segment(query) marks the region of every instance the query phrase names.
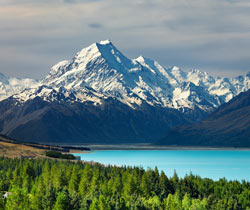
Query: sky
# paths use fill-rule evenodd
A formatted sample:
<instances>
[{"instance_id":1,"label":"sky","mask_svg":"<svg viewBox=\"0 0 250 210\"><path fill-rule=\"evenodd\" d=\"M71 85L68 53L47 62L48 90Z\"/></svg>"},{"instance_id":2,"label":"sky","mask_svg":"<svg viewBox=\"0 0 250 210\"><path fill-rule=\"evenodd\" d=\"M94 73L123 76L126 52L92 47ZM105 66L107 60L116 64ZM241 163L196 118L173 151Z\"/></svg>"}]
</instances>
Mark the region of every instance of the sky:
<instances>
[{"instance_id":1,"label":"sky","mask_svg":"<svg viewBox=\"0 0 250 210\"><path fill-rule=\"evenodd\" d=\"M61 60L70 59L81 49L101 40L110 39L119 50L129 58L135 58L141 55L155 60L165 67L177 66L184 70L197 69L210 73L211 75L229 77L246 74L250 69L250 1L244 0L128 0L124 1L114 0L0 0L0 71L8 76L27 77L40 79L46 76L52 66Z\"/></svg>"}]
</instances>

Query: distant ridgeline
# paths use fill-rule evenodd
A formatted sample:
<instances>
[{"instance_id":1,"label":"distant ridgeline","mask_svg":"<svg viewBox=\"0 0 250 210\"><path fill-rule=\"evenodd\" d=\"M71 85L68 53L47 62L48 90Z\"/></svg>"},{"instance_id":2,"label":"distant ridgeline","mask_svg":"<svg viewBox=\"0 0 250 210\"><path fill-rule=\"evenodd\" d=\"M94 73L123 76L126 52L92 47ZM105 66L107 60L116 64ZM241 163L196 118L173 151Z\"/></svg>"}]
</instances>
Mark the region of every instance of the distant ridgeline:
<instances>
[{"instance_id":1,"label":"distant ridgeline","mask_svg":"<svg viewBox=\"0 0 250 210\"><path fill-rule=\"evenodd\" d=\"M227 103L221 106L204 120L199 123L189 126L184 126L175 128L170 130L165 137L155 144L172 145L197 146L208 146L231 147L250 147L250 90L240 94L231 100Z\"/></svg>"},{"instance_id":2,"label":"distant ridgeline","mask_svg":"<svg viewBox=\"0 0 250 210\"><path fill-rule=\"evenodd\" d=\"M9 78L0 73L0 133L22 141L59 143L100 143L104 144L123 143L139 143L152 142L163 137L167 131L174 127L193 124L205 119L211 112L234 97L250 88L250 74L233 78L214 77L198 70L192 70L186 73L177 67L164 68L157 62L142 56L135 59L129 59L118 50L110 41L106 40L99 43L95 43L81 50L70 60L62 61L52 67L47 76L41 81L27 79Z\"/></svg>"},{"instance_id":3,"label":"distant ridgeline","mask_svg":"<svg viewBox=\"0 0 250 210\"><path fill-rule=\"evenodd\" d=\"M81 209L92 210L96 209L111 210L124 210L139 209L150 210L154 209L161 210L223 210L246 210L250 208L250 183L245 181L240 182L236 181L227 181L223 179L215 181L190 174L184 178L180 178L175 174L171 177L167 177L163 172L159 173L157 169L149 169L146 171L140 168L104 166L97 164L93 165L76 162L47 160L11 159L0 157L0 209L7 210L42 210L46 209L61 210L77 210Z\"/></svg>"}]
</instances>

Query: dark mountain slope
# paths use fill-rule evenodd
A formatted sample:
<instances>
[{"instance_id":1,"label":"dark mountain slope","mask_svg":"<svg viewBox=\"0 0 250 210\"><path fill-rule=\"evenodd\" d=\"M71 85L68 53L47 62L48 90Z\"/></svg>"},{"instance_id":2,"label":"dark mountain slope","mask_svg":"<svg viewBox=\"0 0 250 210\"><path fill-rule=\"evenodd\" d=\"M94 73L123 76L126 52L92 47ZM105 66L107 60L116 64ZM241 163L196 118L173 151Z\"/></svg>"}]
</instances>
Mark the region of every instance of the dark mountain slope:
<instances>
[{"instance_id":1,"label":"dark mountain slope","mask_svg":"<svg viewBox=\"0 0 250 210\"><path fill-rule=\"evenodd\" d=\"M156 144L173 145L178 145L201 146L222 146L245 147L250 147L250 91L248 91L240 94L227 103L223 105L214 112L205 120L197 124L191 126L187 126L177 127L168 131L167 135Z\"/></svg>"},{"instance_id":2,"label":"dark mountain slope","mask_svg":"<svg viewBox=\"0 0 250 210\"><path fill-rule=\"evenodd\" d=\"M173 109L158 107L154 107L144 104L137 109L133 109L113 98L109 98L102 102L102 104L96 105L89 103L70 102L65 99L47 102L38 96L23 103L19 103L13 96L5 100L0 103L0 132L13 138L17 138L24 141L41 142L59 142L100 143L124 143L147 142L151 142L157 138L163 137L166 127L170 128L177 125L182 125L185 123L190 123L188 117ZM56 97L54 92L54 97Z\"/></svg>"}]
</instances>

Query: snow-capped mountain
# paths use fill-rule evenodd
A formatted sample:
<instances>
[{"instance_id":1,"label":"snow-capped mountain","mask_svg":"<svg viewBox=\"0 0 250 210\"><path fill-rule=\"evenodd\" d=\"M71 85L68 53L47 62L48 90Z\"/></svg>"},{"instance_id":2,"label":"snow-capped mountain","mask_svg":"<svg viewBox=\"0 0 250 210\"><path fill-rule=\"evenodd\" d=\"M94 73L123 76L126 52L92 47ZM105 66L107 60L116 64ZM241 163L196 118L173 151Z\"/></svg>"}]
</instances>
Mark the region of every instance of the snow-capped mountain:
<instances>
[{"instance_id":1,"label":"snow-capped mountain","mask_svg":"<svg viewBox=\"0 0 250 210\"><path fill-rule=\"evenodd\" d=\"M27 88L35 88L42 84L40 82L33 79L26 78L24 79L17 78L11 77L6 77L4 74L0 73L0 101L5 99L14 94L20 93L22 91Z\"/></svg>"},{"instance_id":2,"label":"snow-capped mountain","mask_svg":"<svg viewBox=\"0 0 250 210\"><path fill-rule=\"evenodd\" d=\"M83 103L81 102L88 102L93 104L94 105L101 104L103 99L104 100L108 98L103 95L104 94L100 94L93 90L93 89L86 87L80 88L82 89L78 91L66 89L62 87L58 88L54 88L50 86L42 85L39 86L34 88L29 88L24 90L17 94L12 95L11 99L12 98L16 100L17 104L25 103L26 101L36 99L34 98L38 97L44 101L49 102L57 102L61 103L66 102L72 103L77 102Z\"/></svg>"},{"instance_id":3,"label":"snow-capped mountain","mask_svg":"<svg viewBox=\"0 0 250 210\"><path fill-rule=\"evenodd\" d=\"M155 61L141 56L136 59L130 60L125 56L108 40L95 43L77 53L72 60L63 61L53 66L49 74L44 80L44 84L57 88L62 87L79 91L84 87L88 87L108 97L114 97L124 103L134 108L141 105L144 102L150 105L179 109L181 110L198 108L203 110L208 111L228 101L241 92L248 90L250 87L250 79L249 74L244 77L242 76L230 79L217 77L216 79L205 72L197 70L193 70L187 73L181 70L177 67L165 68Z\"/></svg>"},{"instance_id":4,"label":"snow-capped mountain","mask_svg":"<svg viewBox=\"0 0 250 210\"><path fill-rule=\"evenodd\" d=\"M121 143L148 142L163 137L167 130L176 126L187 125L205 118L209 113L241 92L250 90L250 72L245 76L241 76L234 78L228 78L214 77L204 72L197 70L186 72L177 67L165 68L155 61L141 56L135 59L129 59L118 50L110 41L106 40L91 45L81 50L70 60L62 61L52 67L48 75L41 82L30 79L22 79L10 78L0 75L0 132L18 139L34 141L57 141L64 141Z\"/></svg>"},{"instance_id":5,"label":"snow-capped mountain","mask_svg":"<svg viewBox=\"0 0 250 210\"><path fill-rule=\"evenodd\" d=\"M196 70L185 72L175 66L170 68L165 68L157 62L142 56L132 60L123 55L109 40L93 44L88 47L81 50L70 60L61 61L52 67L49 73L44 80L40 81L29 79L8 78L1 74L0 77L0 101L16 93L22 102L29 99L31 89L18 94L23 90L29 88L38 88L39 85L44 85L52 87L56 92L62 88L74 93L77 101L85 102L89 100L95 103L101 103L101 98L113 97L133 108L139 107L143 102L153 106L158 106L172 108L180 110L193 110L197 108L206 111L210 111L233 98L241 92L247 91L250 87L250 72L245 76L241 76L234 78L229 78L213 77L207 73ZM90 91L93 97L89 97Z\"/></svg>"},{"instance_id":6,"label":"snow-capped mountain","mask_svg":"<svg viewBox=\"0 0 250 210\"><path fill-rule=\"evenodd\" d=\"M213 112L204 120L199 122L192 125L179 126L178 128L174 128L169 130L163 138L155 144L168 145L195 146L230 147L234 147L238 148L243 147L250 147L250 90L241 93L228 102L224 104L217 109Z\"/></svg>"}]
</instances>

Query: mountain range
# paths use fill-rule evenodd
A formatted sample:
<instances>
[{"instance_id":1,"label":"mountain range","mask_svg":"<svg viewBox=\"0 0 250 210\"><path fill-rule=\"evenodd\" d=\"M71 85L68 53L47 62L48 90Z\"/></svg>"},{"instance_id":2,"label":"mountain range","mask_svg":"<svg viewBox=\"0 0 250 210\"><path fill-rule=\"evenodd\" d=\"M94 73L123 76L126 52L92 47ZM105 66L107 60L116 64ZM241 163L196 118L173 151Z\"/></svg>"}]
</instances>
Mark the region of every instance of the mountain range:
<instances>
[{"instance_id":1,"label":"mountain range","mask_svg":"<svg viewBox=\"0 0 250 210\"><path fill-rule=\"evenodd\" d=\"M202 120L221 105L226 103L239 94L250 89L250 73L233 78L214 77L198 70L193 70L186 72L175 66L168 68L163 67L157 62L141 56L135 59L129 59L118 50L110 41L106 40L91 45L81 50L70 60L62 61L53 66L47 76L41 80L9 78L0 73L0 132L11 137L27 141L52 142L83 142L122 143L151 142L162 137L170 129L176 126L189 125Z\"/></svg>"},{"instance_id":2,"label":"mountain range","mask_svg":"<svg viewBox=\"0 0 250 210\"><path fill-rule=\"evenodd\" d=\"M172 129L167 132L166 136L156 143L162 145L171 145L194 146L200 146L239 147L250 147L250 89L246 92L241 93L227 103L220 106L217 110L212 113L204 120L200 122L193 125L177 127Z\"/></svg>"}]
</instances>

